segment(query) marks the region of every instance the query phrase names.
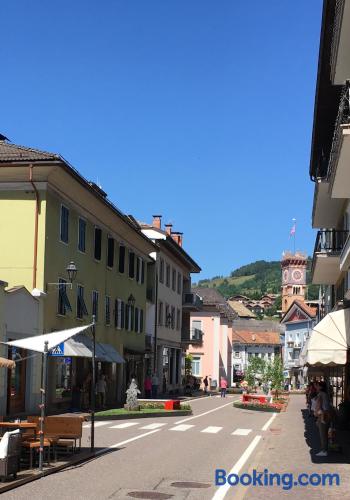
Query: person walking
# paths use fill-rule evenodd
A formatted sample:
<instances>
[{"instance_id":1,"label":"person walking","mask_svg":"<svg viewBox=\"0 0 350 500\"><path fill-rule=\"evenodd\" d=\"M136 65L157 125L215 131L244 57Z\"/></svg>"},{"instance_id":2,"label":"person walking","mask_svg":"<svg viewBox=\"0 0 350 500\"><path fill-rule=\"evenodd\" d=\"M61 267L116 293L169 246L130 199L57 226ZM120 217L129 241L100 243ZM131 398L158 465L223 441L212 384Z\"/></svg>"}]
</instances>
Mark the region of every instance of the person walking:
<instances>
[{"instance_id":1,"label":"person walking","mask_svg":"<svg viewBox=\"0 0 350 500\"><path fill-rule=\"evenodd\" d=\"M315 455L318 457L328 457L328 432L330 423L330 419L331 405L329 396L327 392L327 384L323 381L321 381L316 384L316 389L318 394L316 399L315 410L315 415L317 418L317 426L319 430L321 446L321 450Z\"/></svg>"},{"instance_id":2,"label":"person walking","mask_svg":"<svg viewBox=\"0 0 350 500\"><path fill-rule=\"evenodd\" d=\"M221 377L220 380L220 384L221 398L225 398L226 397L227 385L227 380L223 377Z\"/></svg>"},{"instance_id":3,"label":"person walking","mask_svg":"<svg viewBox=\"0 0 350 500\"><path fill-rule=\"evenodd\" d=\"M105 408L106 398L107 385L104 374L101 374L97 382L96 387L96 392L98 396L98 399L100 408L104 409Z\"/></svg>"},{"instance_id":4,"label":"person walking","mask_svg":"<svg viewBox=\"0 0 350 500\"><path fill-rule=\"evenodd\" d=\"M204 393L207 393L208 389L208 384L209 384L208 380L208 376L206 375L203 381L204 387Z\"/></svg>"},{"instance_id":5,"label":"person walking","mask_svg":"<svg viewBox=\"0 0 350 500\"><path fill-rule=\"evenodd\" d=\"M152 386L152 380L149 374L145 377L144 383L145 397L149 399L151 398Z\"/></svg>"},{"instance_id":6,"label":"person walking","mask_svg":"<svg viewBox=\"0 0 350 500\"><path fill-rule=\"evenodd\" d=\"M152 398L155 399L157 398L158 394L159 379L155 371L153 373L151 381L151 386Z\"/></svg>"}]
</instances>

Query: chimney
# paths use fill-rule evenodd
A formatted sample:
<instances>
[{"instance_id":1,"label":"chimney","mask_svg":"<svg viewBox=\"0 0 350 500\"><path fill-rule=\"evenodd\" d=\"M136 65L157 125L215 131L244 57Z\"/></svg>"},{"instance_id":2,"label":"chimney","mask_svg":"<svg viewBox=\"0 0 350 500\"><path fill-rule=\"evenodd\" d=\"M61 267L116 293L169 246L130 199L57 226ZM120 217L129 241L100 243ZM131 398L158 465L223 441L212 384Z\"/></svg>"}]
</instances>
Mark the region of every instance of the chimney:
<instances>
[{"instance_id":1,"label":"chimney","mask_svg":"<svg viewBox=\"0 0 350 500\"><path fill-rule=\"evenodd\" d=\"M152 215L153 219L152 226L158 229L161 229L161 222L162 216L160 215Z\"/></svg>"},{"instance_id":2,"label":"chimney","mask_svg":"<svg viewBox=\"0 0 350 500\"><path fill-rule=\"evenodd\" d=\"M171 235L175 242L181 247L182 247L183 243L183 233L179 232L172 232Z\"/></svg>"},{"instance_id":3,"label":"chimney","mask_svg":"<svg viewBox=\"0 0 350 500\"><path fill-rule=\"evenodd\" d=\"M165 228L166 234L170 236L172 232L172 228L173 224L171 223L167 223L169 224L165 224Z\"/></svg>"}]
</instances>

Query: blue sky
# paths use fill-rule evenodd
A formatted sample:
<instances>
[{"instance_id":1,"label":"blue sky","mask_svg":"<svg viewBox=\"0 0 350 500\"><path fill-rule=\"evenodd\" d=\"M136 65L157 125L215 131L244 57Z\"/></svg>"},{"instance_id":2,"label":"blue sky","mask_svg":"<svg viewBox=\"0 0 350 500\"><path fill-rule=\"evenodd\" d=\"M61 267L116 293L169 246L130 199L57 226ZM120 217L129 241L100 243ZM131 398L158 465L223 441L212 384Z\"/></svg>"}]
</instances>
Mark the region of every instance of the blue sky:
<instances>
[{"instance_id":1,"label":"blue sky","mask_svg":"<svg viewBox=\"0 0 350 500\"><path fill-rule=\"evenodd\" d=\"M16 143L58 152L71 162L87 179L99 182L119 208L143 221L151 221L152 213L163 214L163 222L173 222L175 230L184 231L184 247L203 268L201 278L227 274L238 266L260 259L279 259L283 250L292 247L289 235L293 216L297 219L297 248L312 254L315 235L311 228L312 186L308 176L313 110L322 4L322 0L219 0L106 0L99 2L84 0L49 2L42 0L3 0L0 24L0 50L2 66L2 95L0 131Z\"/></svg>"}]
</instances>

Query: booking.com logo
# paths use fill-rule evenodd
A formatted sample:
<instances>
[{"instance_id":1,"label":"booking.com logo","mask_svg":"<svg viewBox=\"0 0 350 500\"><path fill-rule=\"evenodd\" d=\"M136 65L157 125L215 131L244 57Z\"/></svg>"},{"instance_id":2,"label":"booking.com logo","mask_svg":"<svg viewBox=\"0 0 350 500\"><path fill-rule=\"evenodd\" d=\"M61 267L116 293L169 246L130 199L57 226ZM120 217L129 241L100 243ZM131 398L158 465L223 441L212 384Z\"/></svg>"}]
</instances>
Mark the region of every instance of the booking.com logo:
<instances>
[{"instance_id":1,"label":"booking.com logo","mask_svg":"<svg viewBox=\"0 0 350 500\"><path fill-rule=\"evenodd\" d=\"M230 473L228 475L224 469L215 469L215 486L221 486L226 485L235 486L239 485L246 486L260 486L264 487L271 486L280 486L284 490L289 490L295 487L303 486L302 487L310 486L314 487L319 486L340 486L340 478L339 474L321 473L323 474L313 473L311 474L303 473L296 475L292 473L270 473L267 468L262 472L253 469L251 474L247 473L240 474Z\"/></svg>"}]
</instances>

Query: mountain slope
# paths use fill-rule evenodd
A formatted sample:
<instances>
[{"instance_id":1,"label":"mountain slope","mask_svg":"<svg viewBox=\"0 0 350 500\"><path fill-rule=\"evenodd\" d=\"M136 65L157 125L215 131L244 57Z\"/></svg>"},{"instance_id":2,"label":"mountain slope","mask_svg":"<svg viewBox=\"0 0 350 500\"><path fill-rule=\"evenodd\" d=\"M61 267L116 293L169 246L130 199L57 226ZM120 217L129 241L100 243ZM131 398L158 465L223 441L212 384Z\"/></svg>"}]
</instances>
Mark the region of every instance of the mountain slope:
<instances>
[{"instance_id":1,"label":"mountain slope","mask_svg":"<svg viewBox=\"0 0 350 500\"><path fill-rule=\"evenodd\" d=\"M221 276L217 276L211 279L200 280L197 286L202 287L215 287L227 298L233 295L242 294L254 299L259 299L265 293L274 293L279 294L281 291L281 261L267 261L261 260L243 266L231 272L230 276L225 277ZM318 287L314 285L308 285L308 300L318 299ZM311 258L308 258L307 283L310 283Z\"/></svg>"}]
</instances>

